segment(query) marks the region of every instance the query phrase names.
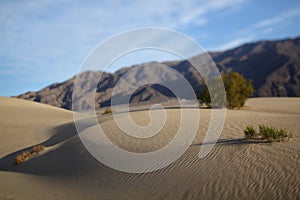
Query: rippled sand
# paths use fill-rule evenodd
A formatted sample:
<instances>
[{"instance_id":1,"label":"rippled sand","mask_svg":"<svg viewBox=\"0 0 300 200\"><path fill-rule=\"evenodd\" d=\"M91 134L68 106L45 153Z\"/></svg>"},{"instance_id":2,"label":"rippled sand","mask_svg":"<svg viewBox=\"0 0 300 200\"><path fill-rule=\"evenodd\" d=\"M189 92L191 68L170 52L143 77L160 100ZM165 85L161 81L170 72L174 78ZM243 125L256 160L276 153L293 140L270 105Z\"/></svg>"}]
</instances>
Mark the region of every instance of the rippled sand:
<instances>
[{"instance_id":1,"label":"rippled sand","mask_svg":"<svg viewBox=\"0 0 300 200\"><path fill-rule=\"evenodd\" d=\"M300 199L300 193L300 98L258 98L250 99L243 110L227 110L225 125L219 140L207 157L199 160L198 156L199 150L210 121L210 109L200 109L200 125L197 131L197 135L192 144L181 158L166 168L154 172L139 174L125 173L110 168L100 163L88 153L77 135L72 116L72 112L36 103L1 97L0 102L0 199L165 199ZM176 134L180 120L181 109L167 109L167 121L161 132L157 135L148 139L135 139L125 134L118 128L110 115L99 117L100 125L114 143L125 150L141 153L157 150L168 144ZM243 130L248 125L255 125L264 124L285 128L293 133L294 137L288 141L280 143L249 143L243 139ZM27 148L43 142L47 147L44 153L25 162L19 166L14 166L14 158ZM146 125L149 121L148 111L131 112L132 119L139 125ZM189 115L191 120L194 116Z\"/></svg>"}]
</instances>

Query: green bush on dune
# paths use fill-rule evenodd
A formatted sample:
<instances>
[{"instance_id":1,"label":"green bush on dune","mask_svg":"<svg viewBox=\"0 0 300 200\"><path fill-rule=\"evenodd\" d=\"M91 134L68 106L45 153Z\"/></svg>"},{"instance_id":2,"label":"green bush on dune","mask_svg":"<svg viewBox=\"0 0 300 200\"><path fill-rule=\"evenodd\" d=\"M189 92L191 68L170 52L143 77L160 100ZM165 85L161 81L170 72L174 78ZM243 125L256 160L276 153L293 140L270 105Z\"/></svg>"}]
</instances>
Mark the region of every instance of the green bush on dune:
<instances>
[{"instance_id":1,"label":"green bush on dune","mask_svg":"<svg viewBox=\"0 0 300 200\"><path fill-rule=\"evenodd\" d=\"M277 141L282 141L286 139L288 139L292 137L292 134L287 131L286 129L280 128L275 128L270 126L264 125L259 125L259 129L258 133L252 126L247 126L245 130L244 129L245 138L250 139L254 139L259 140L257 139L266 140L270 142Z\"/></svg>"},{"instance_id":2,"label":"green bush on dune","mask_svg":"<svg viewBox=\"0 0 300 200\"><path fill-rule=\"evenodd\" d=\"M102 114L109 114L113 113L113 110L110 108L106 108Z\"/></svg>"},{"instance_id":3,"label":"green bush on dune","mask_svg":"<svg viewBox=\"0 0 300 200\"><path fill-rule=\"evenodd\" d=\"M222 80L224 84L224 88L226 93L227 108L232 109L237 108L239 109L244 106L247 99L254 94L254 90L251 79L247 79L241 74L233 71L227 74L222 74ZM225 100L220 96L218 96L218 92L214 93L212 97L210 93L206 84L210 84L211 89L217 91L223 88L219 84L217 77L207 81L202 83L202 91L197 90L196 95L198 100L200 104L205 104L209 107L211 106L216 107L223 106L222 103ZM216 105L210 105L213 101Z\"/></svg>"},{"instance_id":4,"label":"green bush on dune","mask_svg":"<svg viewBox=\"0 0 300 200\"><path fill-rule=\"evenodd\" d=\"M258 135L255 130L252 126L246 126L246 129L244 130L245 136L247 139L253 139L258 137Z\"/></svg>"}]
</instances>

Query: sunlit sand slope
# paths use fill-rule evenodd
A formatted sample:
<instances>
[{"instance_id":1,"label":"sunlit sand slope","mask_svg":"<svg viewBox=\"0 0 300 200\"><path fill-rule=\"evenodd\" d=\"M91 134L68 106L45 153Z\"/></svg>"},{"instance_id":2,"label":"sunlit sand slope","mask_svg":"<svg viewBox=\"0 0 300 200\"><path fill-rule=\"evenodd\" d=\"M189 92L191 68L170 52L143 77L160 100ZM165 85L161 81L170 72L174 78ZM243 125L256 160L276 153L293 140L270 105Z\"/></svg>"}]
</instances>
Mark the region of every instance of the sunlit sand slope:
<instances>
[{"instance_id":1,"label":"sunlit sand slope","mask_svg":"<svg viewBox=\"0 0 300 200\"><path fill-rule=\"evenodd\" d=\"M198 155L206 131L210 121L210 109L199 110L201 116L196 138L182 157L166 168L153 172L141 174L124 173L110 168L97 161L84 147L77 134L72 118L72 112L36 103L7 98L0 98L0 152L1 156L0 165L0 199L165 199L300 199L300 98L270 98L250 99L247 103L246 108L241 110L228 110L223 131L219 140L207 157L199 160ZM180 109L166 109L168 118L164 127L158 135L145 140L140 140L127 136L118 128L110 115L99 117L100 125L114 143L120 147L129 151L142 153L158 149L169 143L176 133L180 119ZM248 125L255 125L264 124L285 128L294 134L293 138L288 141L280 143L252 143L244 139L243 129ZM46 146L45 152L17 166L13 165L15 156L28 148L41 143ZM148 111L131 112L133 120L140 125L146 125L149 121ZM195 116L189 115L191 119Z\"/></svg>"}]
</instances>

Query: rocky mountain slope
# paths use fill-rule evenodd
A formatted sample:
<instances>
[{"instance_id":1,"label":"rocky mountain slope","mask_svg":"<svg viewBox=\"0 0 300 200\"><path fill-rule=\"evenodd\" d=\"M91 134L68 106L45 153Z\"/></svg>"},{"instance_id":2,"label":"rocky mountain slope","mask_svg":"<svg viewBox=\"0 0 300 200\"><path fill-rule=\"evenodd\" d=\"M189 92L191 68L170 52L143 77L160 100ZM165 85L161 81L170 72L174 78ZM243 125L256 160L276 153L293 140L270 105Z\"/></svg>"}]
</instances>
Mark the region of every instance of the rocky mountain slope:
<instances>
[{"instance_id":1,"label":"rocky mountain slope","mask_svg":"<svg viewBox=\"0 0 300 200\"><path fill-rule=\"evenodd\" d=\"M215 52L209 53L220 71L225 73L231 70L237 71L242 74L247 78L252 79L256 91L254 96L264 97L300 96L300 37L297 38L274 41L262 41L243 45L233 49L221 52ZM91 71L81 74L87 81L82 88L92 94L91 88L92 82L97 83L97 87L95 97L96 107L110 106L111 96L114 88L121 76L125 80L126 84L120 84L120 89L118 95L123 98L127 97L131 102L154 101L164 101L175 96L170 90L163 86L158 84L147 84L138 88L132 93L129 88L142 80L144 82L172 82L176 83L180 77L179 75L163 68L150 67L158 64L162 64L170 66L181 74L187 79L194 89L200 89L202 77L192 66L187 60L179 61L159 63L152 62L120 69L114 73L103 73L100 81L98 82L100 72L93 72ZM62 83L56 83L36 92L29 92L16 96L20 98L35 101L67 109L72 109L72 94L75 77L72 78ZM80 100L82 107L88 107L92 106L83 96ZM201 55L192 59L200 59ZM130 74L125 74L130 70Z\"/></svg>"}]
</instances>

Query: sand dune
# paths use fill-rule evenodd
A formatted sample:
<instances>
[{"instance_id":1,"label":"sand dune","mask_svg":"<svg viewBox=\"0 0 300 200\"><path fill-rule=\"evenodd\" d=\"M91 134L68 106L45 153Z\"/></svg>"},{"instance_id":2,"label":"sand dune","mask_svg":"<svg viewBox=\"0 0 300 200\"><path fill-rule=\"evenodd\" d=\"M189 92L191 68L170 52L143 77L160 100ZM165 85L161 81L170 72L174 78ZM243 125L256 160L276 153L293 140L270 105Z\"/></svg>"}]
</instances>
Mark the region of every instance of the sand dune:
<instances>
[{"instance_id":1,"label":"sand dune","mask_svg":"<svg viewBox=\"0 0 300 200\"><path fill-rule=\"evenodd\" d=\"M0 199L146 199L300 199L300 193L300 98L270 98L250 99L247 103L247 107L242 110L228 110L225 125L218 143L208 155L202 159L197 158L201 144L210 121L210 110L206 109L200 110L201 119L197 135L193 143L181 158L166 168L153 172L141 174L124 173L110 168L102 164L89 154L78 137L72 118L72 112L28 101L0 97L0 152L1 156L0 165ZM111 116L100 116L99 120L103 129L110 133L108 137L121 148L135 152L146 152L158 149L162 147L172 140L177 130L180 117L180 109L167 109L168 118L164 128L158 135L145 140L139 140L125 135L116 125ZM259 124L266 124L278 127L283 127L294 133L294 137L290 141L279 143L252 143L243 139L243 131L246 125L256 125ZM44 153L29 160L18 166L14 166L14 159L17 154L41 142L47 147ZM131 112L133 120L140 125L145 125L149 120L147 111Z\"/></svg>"}]
</instances>

